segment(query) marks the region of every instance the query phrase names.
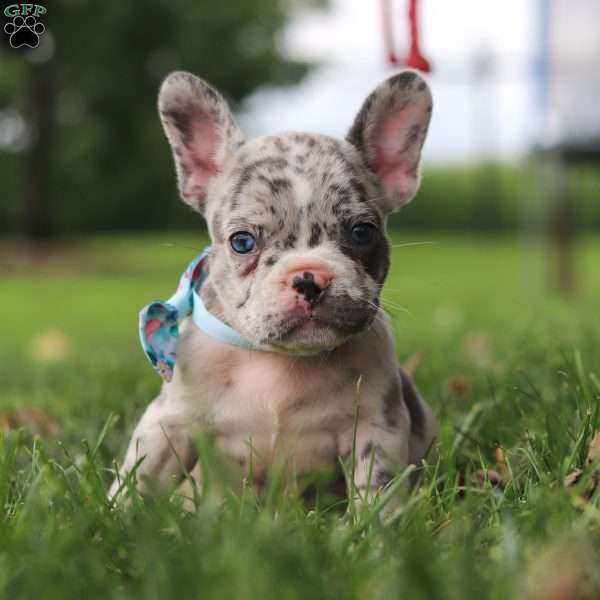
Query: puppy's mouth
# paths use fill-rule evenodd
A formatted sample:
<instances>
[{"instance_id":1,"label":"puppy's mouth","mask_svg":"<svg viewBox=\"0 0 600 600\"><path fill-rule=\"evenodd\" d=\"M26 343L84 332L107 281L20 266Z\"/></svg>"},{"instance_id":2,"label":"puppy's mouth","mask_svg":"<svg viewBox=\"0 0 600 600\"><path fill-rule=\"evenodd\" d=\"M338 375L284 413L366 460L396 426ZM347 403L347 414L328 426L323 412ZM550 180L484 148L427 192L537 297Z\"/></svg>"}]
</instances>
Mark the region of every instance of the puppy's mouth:
<instances>
[{"instance_id":1,"label":"puppy's mouth","mask_svg":"<svg viewBox=\"0 0 600 600\"><path fill-rule=\"evenodd\" d=\"M353 300L346 296L329 298L317 304L309 310L299 306L281 315L280 319L263 342L290 351L322 351L334 349L343 343L350 337L366 330L372 322L376 313L377 305L362 301Z\"/></svg>"}]
</instances>

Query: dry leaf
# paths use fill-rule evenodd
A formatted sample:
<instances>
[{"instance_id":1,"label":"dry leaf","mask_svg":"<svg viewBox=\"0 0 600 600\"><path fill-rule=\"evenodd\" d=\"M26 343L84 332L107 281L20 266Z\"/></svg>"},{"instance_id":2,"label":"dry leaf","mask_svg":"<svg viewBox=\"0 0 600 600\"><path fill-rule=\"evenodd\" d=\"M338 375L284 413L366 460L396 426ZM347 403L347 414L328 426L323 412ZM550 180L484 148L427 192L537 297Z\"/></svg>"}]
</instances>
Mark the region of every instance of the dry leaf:
<instances>
[{"instance_id":1,"label":"dry leaf","mask_svg":"<svg viewBox=\"0 0 600 600\"><path fill-rule=\"evenodd\" d=\"M480 469L474 473L473 478L473 483L479 487L485 487L486 481L489 481L490 485L495 488L504 488L504 481L502 475L498 471L491 469L484 470Z\"/></svg>"},{"instance_id":2,"label":"dry leaf","mask_svg":"<svg viewBox=\"0 0 600 600\"><path fill-rule=\"evenodd\" d=\"M600 432L597 432L591 441L588 449L587 460L588 465L595 461L600 460Z\"/></svg>"},{"instance_id":3,"label":"dry leaf","mask_svg":"<svg viewBox=\"0 0 600 600\"><path fill-rule=\"evenodd\" d=\"M24 408L8 413L0 414L0 430L5 432L23 429L35 435L46 437L56 437L60 432L60 428L57 422L53 417L38 409L32 408Z\"/></svg>"},{"instance_id":4,"label":"dry leaf","mask_svg":"<svg viewBox=\"0 0 600 600\"><path fill-rule=\"evenodd\" d=\"M411 376L413 376L423 361L424 357L424 353L419 351L415 353L406 360L402 365L403 369Z\"/></svg>"},{"instance_id":5,"label":"dry leaf","mask_svg":"<svg viewBox=\"0 0 600 600\"><path fill-rule=\"evenodd\" d=\"M469 361L478 368L498 370L501 368L501 365L496 359L494 355L491 338L487 335L482 333L476 333L465 336L462 345L464 354Z\"/></svg>"},{"instance_id":6,"label":"dry leaf","mask_svg":"<svg viewBox=\"0 0 600 600\"><path fill-rule=\"evenodd\" d=\"M564 481L564 487L572 487L576 485L580 480L583 474L583 470L579 469L576 469L567 476Z\"/></svg>"},{"instance_id":7,"label":"dry leaf","mask_svg":"<svg viewBox=\"0 0 600 600\"><path fill-rule=\"evenodd\" d=\"M497 445L495 449L495 456L496 468L499 473L504 477L506 475L507 469L505 458L505 454L501 445Z\"/></svg>"},{"instance_id":8,"label":"dry leaf","mask_svg":"<svg viewBox=\"0 0 600 600\"><path fill-rule=\"evenodd\" d=\"M589 480L582 493L582 498L585 500L590 500L594 495L600 482L598 473L594 473ZM564 485L568 488L572 488L578 485L584 473L581 469L576 469L565 478Z\"/></svg>"},{"instance_id":9,"label":"dry leaf","mask_svg":"<svg viewBox=\"0 0 600 600\"><path fill-rule=\"evenodd\" d=\"M471 380L466 377L462 375L455 375L448 380L448 387L450 392L456 396L463 399L468 399L471 395L472 389L472 385Z\"/></svg>"},{"instance_id":10,"label":"dry leaf","mask_svg":"<svg viewBox=\"0 0 600 600\"><path fill-rule=\"evenodd\" d=\"M71 341L61 329L49 329L36 336L31 340L29 350L30 355L33 360L40 363L48 363L64 361L70 353L71 349Z\"/></svg>"},{"instance_id":11,"label":"dry leaf","mask_svg":"<svg viewBox=\"0 0 600 600\"><path fill-rule=\"evenodd\" d=\"M586 462L586 466L589 467L600 459L600 431L593 438L589 444ZM592 475L588 483L582 493L582 497L586 500L590 500L596 491L600 482L600 471L596 470ZM566 488L572 488L577 486L583 476L585 471L581 469L574 469L565 479L563 483Z\"/></svg>"},{"instance_id":12,"label":"dry leaf","mask_svg":"<svg viewBox=\"0 0 600 600\"><path fill-rule=\"evenodd\" d=\"M498 444L495 449L495 460L497 467L501 468L505 468L506 467L505 458L504 452L502 446Z\"/></svg>"}]
</instances>

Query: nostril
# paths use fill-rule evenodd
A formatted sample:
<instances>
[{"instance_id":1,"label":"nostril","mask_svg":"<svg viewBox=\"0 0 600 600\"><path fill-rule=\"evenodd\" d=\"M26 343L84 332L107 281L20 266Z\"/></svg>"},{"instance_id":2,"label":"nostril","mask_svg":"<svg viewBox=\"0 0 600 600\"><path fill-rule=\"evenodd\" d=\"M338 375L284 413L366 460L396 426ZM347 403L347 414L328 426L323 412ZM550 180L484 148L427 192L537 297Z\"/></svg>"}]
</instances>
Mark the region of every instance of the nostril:
<instances>
[{"instance_id":1,"label":"nostril","mask_svg":"<svg viewBox=\"0 0 600 600\"><path fill-rule=\"evenodd\" d=\"M323 289L316 284L313 273L309 272L304 272L301 277L298 275L293 278L292 282L292 286L298 293L302 294L307 301L311 303L316 302L322 293Z\"/></svg>"}]
</instances>

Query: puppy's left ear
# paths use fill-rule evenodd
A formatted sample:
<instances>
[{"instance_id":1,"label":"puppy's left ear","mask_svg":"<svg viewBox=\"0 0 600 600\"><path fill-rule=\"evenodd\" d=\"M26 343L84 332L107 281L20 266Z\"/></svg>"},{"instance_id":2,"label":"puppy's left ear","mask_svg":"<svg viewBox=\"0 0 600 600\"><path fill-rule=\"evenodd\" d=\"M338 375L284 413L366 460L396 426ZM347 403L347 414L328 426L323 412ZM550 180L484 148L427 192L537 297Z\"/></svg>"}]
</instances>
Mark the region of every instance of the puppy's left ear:
<instances>
[{"instance_id":1,"label":"puppy's left ear","mask_svg":"<svg viewBox=\"0 0 600 600\"><path fill-rule=\"evenodd\" d=\"M419 187L421 150L426 137L432 111L432 98L428 85L420 75L413 71L405 71L390 78L378 86L367 98L355 119L346 139L358 149L368 167L379 179L386 195L380 203L386 213L399 209L414 197Z\"/></svg>"},{"instance_id":2,"label":"puppy's left ear","mask_svg":"<svg viewBox=\"0 0 600 600\"><path fill-rule=\"evenodd\" d=\"M158 105L161 120L167 137L172 149L176 168L179 190L183 200L199 212L204 212L210 185L214 177L221 172L225 163L245 139L236 124L226 102L220 94L205 81L189 73L183 72L174 72L165 79L159 92Z\"/></svg>"}]
</instances>

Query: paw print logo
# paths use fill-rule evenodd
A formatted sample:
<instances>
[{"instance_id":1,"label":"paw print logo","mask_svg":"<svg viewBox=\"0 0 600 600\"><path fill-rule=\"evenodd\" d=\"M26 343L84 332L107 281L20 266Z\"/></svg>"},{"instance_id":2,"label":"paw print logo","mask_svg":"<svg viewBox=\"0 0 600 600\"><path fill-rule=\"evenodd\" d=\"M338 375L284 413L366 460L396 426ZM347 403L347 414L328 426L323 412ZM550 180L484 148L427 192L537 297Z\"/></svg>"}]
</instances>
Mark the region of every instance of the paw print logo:
<instances>
[{"instance_id":1,"label":"paw print logo","mask_svg":"<svg viewBox=\"0 0 600 600\"><path fill-rule=\"evenodd\" d=\"M9 35L9 42L12 48L18 48L25 46L32 48L36 48L39 43L39 37L45 32L45 26L32 15L24 17L20 16L16 16L8 23L4 27L4 32Z\"/></svg>"}]
</instances>

